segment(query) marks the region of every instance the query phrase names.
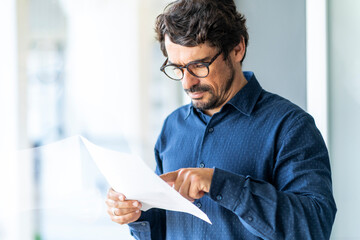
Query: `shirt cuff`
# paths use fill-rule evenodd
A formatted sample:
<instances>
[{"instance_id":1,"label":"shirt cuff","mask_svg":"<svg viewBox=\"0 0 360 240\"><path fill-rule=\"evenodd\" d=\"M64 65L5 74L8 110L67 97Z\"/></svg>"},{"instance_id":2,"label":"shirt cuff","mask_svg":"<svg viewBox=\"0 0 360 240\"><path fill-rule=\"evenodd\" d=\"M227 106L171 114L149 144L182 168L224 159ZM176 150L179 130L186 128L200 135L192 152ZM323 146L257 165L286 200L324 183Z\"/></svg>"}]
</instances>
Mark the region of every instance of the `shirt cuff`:
<instances>
[{"instance_id":1,"label":"shirt cuff","mask_svg":"<svg viewBox=\"0 0 360 240\"><path fill-rule=\"evenodd\" d=\"M214 168L214 172L210 189L209 194L210 198L216 202L220 205L232 211L234 211L238 204L244 186L245 178L244 176L235 174L218 168Z\"/></svg>"},{"instance_id":2,"label":"shirt cuff","mask_svg":"<svg viewBox=\"0 0 360 240\"><path fill-rule=\"evenodd\" d=\"M131 235L136 239L147 240L151 240L151 236L150 223L147 221L144 221L140 222L136 222L130 223L128 224L130 231Z\"/></svg>"}]
</instances>

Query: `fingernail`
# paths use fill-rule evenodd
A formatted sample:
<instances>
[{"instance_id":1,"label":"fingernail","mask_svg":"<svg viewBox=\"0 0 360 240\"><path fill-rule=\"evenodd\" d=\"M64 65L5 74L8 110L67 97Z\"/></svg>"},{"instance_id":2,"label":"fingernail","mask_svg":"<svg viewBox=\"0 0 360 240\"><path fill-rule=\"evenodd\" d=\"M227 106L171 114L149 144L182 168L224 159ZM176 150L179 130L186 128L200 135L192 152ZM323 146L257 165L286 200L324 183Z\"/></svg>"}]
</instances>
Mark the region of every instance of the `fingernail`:
<instances>
[{"instance_id":1,"label":"fingernail","mask_svg":"<svg viewBox=\"0 0 360 240\"><path fill-rule=\"evenodd\" d=\"M136 207L138 206L138 202L133 202L133 206Z\"/></svg>"},{"instance_id":2,"label":"fingernail","mask_svg":"<svg viewBox=\"0 0 360 240\"><path fill-rule=\"evenodd\" d=\"M141 210L136 210L136 213L139 213L140 211Z\"/></svg>"},{"instance_id":3,"label":"fingernail","mask_svg":"<svg viewBox=\"0 0 360 240\"><path fill-rule=\"evenodd\" d=\"M118 197L120 198L119 199L122 201L126 200L124 199L126 198L122 195Z\"/></svg>"}]
</instances>

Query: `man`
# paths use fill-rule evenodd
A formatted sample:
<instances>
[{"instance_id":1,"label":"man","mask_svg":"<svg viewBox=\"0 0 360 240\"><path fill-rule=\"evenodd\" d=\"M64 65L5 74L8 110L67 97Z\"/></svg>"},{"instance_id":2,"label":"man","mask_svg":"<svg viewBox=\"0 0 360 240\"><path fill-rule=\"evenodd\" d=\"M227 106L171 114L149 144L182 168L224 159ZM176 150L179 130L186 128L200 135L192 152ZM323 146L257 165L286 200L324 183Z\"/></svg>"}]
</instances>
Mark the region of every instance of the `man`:
<instances>
[{"instance_id":1,"label":"man","mask_svg":"<svg viewBox=\"0 0 360 240\"><path fill-rule=\"evenodd\" d=\"M155 147L155 154L157 165L156 172L182 195L204 211L212 221L211 225L189 214L155 209L144 212L140 211L141 203L135 200L127 200L125 196L110 189L107 198L108 212L114 222L121 224L129 224L132 235L137 239L321 239L329 239L336 211L336 207L332 194L331 175L328 154L322 138L311 116L295 105L281 97L263 90L252 72L242 72L242 62L245 56L248 38L244 17L238 13L233 0L179 0L169 5L157 19L156 30L162 51L167 58L161 69L171 79L181 81L183 88L192 100L191 104L181 107L167 117Z\"/></svg>"}]
</instances>

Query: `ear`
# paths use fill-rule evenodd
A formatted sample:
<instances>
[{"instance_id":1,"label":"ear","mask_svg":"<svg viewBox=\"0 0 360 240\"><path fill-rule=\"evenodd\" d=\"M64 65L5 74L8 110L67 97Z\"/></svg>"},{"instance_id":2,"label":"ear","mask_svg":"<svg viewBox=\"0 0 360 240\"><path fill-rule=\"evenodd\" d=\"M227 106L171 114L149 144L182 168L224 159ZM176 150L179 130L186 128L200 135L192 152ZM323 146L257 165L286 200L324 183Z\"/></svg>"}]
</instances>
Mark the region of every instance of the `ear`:
<instances>
[{"instance_id":1,"label":"ear","mask_svg":"<svg viewBox=\"0 0 360 240\"><path fill-rule=\"evenodd\" d=\"M244 57L246 48L245 46L245 42L243 36L239 44L235 46L233 50L234 58L235 62L239 62L240 63Z\"/></svg>"}]
</instances>

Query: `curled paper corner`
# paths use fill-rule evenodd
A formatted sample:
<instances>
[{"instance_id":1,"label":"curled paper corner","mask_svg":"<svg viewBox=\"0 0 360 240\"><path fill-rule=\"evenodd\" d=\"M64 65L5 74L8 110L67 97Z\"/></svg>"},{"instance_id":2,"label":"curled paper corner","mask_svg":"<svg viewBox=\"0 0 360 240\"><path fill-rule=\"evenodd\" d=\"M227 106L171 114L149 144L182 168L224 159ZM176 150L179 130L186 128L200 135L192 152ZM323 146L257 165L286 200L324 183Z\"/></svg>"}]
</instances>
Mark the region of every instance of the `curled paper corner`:
<instances>
[{"instance_id":1,"label":"curled paper corner","mask_svg":"<svg viewBox=\"0 0 360 240\"><path fill-rule=\"evenodd\" d=\"M159 208L167 210L183 212L193 215L211 224L212 224L210 220L206 214L192 203L177 192L166 183L148 167L144 161L139 157L133 154L119 152L107 149L96 145L81 135L80 138L83 142L93 160L94 160L100 171L107 180L110 185L115 191L123 193L128 199L135 199L143 203L147 210L151 208Z\"/></svg>"},{"instance_id":2,"label":"curled paper corner","mask_svg":"<svg viewBox=\"0 0 360 240\"><path fill-rule=\"evenodd\" d=\"M129 199L135 199L143 203L144 211L153 208L157 208L191 214L205 221L210 224L212 224L207 215L200 209L181 195L161 179L139 156L125 152L114 151L94 144L85 137L79 134L62 140L25 151L25 155L23 163L29 163L25 157L33 157L33 155L41 155L43 166L52 171L43 172L43 179L56 179L53 181L44 181L44 186L50 191L53 198L60 196L69 196L83 187L84 180L88 181L90 176L86 175L83 168L84 160L94 162L99 171L99 176L103 175L106 180L115 191L123 193ZM66 169L67 181L56 181L63 178L63 172L58 170L65 166L69 166Z\"/></svg>"}]
</instances>

